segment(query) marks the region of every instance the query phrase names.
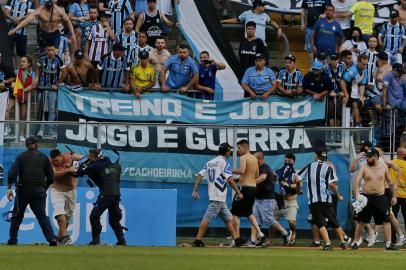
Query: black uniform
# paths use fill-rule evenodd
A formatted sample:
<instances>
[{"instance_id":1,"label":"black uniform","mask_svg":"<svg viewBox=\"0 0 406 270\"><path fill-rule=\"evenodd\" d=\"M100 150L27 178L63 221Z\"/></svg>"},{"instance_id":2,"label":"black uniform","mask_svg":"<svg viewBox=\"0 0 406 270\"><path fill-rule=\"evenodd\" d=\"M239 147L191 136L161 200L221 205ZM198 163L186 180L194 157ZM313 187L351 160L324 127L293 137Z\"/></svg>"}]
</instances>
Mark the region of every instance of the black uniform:
<instances>
[{"instance_id":1,"label":"black uniform","mask_svg":"<svg viewBox=\"0 0 406 270\"><path fill-rule=\"evenodd\" d=\"M55 242L55 238L50 221L45 211L46 207L47 188L53 183L54 175L54 171L50 161L46 155L34 149L29 149L17 156L8 173L8 184L16 183L16 197L11 220L9 244L17 244L18 230L23 219L26 208L29 205L37 218L43 233L48 242ZM17 183L17 177L19 178Z\"/></svg>"},{"instance_id":2,"label":"black uniform","mask_svg":"<svg viewBox=\"0 0 406 270\"><path fill-rule=\"evenodd\" d=\"M93 242L98 243L100 240L100 234L102 230L100 219L105 210L109 210L109 223L113 230L118 240L124 239L123 228L120 223L122 216L122 212L119 206L120 198L120 189L119 184L121 171L121 167L117 164L113 164L108 157L103 157L90 164L87 168L81 169L78 170L77 175L80 176L88 175L91 180L98 186L100 194L99 195L92 211L89 217L92 229L92 234Z\"/></svg>"},{"instance_id":3,"label":"black uniform","mask_svg":"<svg viewBox=\"0 0 406 270\"><path fill-rule=\"evenodd\" d=\"M141 27L141 31L146 33L148 37L148 41L147 42L149 46L154 47L155 47L155 43L157 38L163 35L163 23L160 11L158 9L156 13L156 14L152 16L148 15L147 11L144 11L144 21Z\"/></svg>"},{"instance_id":4,"label":"black uniform","mask_svg":"<svg viewBox=\"0 0 406 270\"><path fill-rule=\"evenodd\" d=\"M241 40L239 50L240 64L243 71L243 74L246 70L246 69L255 65L255 55L258 54L262 54L265 56L266 64L268 64L269 54L268 56L268 51L265 45L264 44L263 40L256 38L255 40L249 41L245 38Z\"/></svg>"}]
</instances>

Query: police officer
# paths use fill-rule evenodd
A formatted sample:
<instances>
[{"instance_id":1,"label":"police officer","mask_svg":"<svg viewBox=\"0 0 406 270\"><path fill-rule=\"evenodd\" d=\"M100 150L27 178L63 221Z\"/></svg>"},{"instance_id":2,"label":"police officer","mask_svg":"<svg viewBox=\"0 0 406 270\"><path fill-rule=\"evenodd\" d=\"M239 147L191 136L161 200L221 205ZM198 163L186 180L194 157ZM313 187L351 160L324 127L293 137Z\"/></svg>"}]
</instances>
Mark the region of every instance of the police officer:
<instances>
[{"instance_id":1,"label":"police officer","mask_svg":"<svg viewBox=\"0 0 406 270\"><path fill-rule=\"evenodd\" d=\"M53 183L54 173L51 163L47 156L38 151L37 139L34 137L28 137L26 141L27 150L17 156L8 173L8 185L7 196L10 201L14 196L11 187L14 182L16 185L16 197L11 219L10 232L10 238L7 243L9 245L17 245L18 230L23 219L26 208L29 205L37 218L43 233L50 246L56 246L57 244L50 221L46 213L46 200L48 187ZM17 181L17 176L19 180Z\"/></svg>"},{"instance_id":2,"label":"police officer","mask_svg":"<svg viewBox=\"0 0 406 270\"><path fill-rule=\"evenodd\" d=\"M89 245L100 245L100 234L102 230L100 219L105 210L109 210L109 223L113 230L118 240L116 244L125 246L126 242L123 231L124 227L121 226L120 221L122 217L122 212L119 206L120 198L120 189L119 184L120 180L121 168L118 163L113 164L109 157L103 156L102 151L97 148L89 149L89 164L86 166L81 166L77 171L77 176L82 176L87 175L98 186L100 194L99 195L92 211L89 217L92 229L92 240Z\"/></svg>"}]
</instances>

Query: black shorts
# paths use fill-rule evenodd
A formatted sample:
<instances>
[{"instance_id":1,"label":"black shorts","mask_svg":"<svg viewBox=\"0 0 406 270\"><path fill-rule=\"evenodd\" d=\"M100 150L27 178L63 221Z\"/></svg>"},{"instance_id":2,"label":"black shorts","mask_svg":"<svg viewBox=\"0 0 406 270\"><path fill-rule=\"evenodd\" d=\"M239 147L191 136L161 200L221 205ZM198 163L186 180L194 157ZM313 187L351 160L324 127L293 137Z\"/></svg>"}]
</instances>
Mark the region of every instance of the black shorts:
<instances>
[{"instance_id":1,"label":"black shorts","mask_svg":"<svg viewBox=\"0 0 406 270\"><path fill-rule=\"evenodd\" d=\"M242 186L240 190L243 196L243 200L237 200L237 196L235 196L232 205L231 212L234 216L241 217L247 217L253 214L253 206L255 201L256 193L256 187L250 187Z\"/></svg>"},{"instance_id":2,"label":"black shorts","mask_svg":"<svg viewBox=\"0 0 406 270\"><path fill-rule=\"evenodd\" d=\"M337 215L338 201L338 197L334 195L330 196L332 197L332 209L337 220ZM335 224L331 222L327 218L327 224L325 225L329 228L334 228Z\"/></svg>"},{"instance_id":3,"label":"black shorts","mask_svg":"<svg viewBox=\"0 0 406 270\"><path fill-rule=\"evenodd\" d=\"M39 43L39 44L41 48L45 48L48 45L52 44L57 48L59 47L61 34L60 34L59 30L52 32L48 32L41 30L40 30L38 35Z\"/></svg>"},{"instance_id":4,"label":"black shorts","mask_svg":"<svg viewBox=\"0 0 406 270\"><path fill-rule=\"evenodd\" d=\"M363 108L362 107L362 104L360 100L361 99L355 99L351 97L350 97L346 107L348 107L352 108L354 103L357 104L359 109Z\"/></svg>"},{"instance_id":5,"label":"black shorts","mask_svg":"<svg viewBox=\"0 0 406 270\"><path fill-rule=\"evenodd\" d=\"M384 193L387 200L389 209L391 209L392 200L393 194L390 188L385 188L385 193Z\"/></svg>"},{"instance_id":6,"label":"black shorts","mask_svg":"<svg viewBox=\"0 0 406 270\"><path fill-rule=\"evenodd\" d=\"M315 225L319 228L325 227L327 222L332 228L339 228L340 226L337 220L335 212L332 204L330 203L317 202L309 205L310 212L311 214L311 218L309 219L310 223Z\"/></svg>"},{"instance_id":7,"label":"black shorts","mask_svg":"<svg viewBox=\"0 0 406 270\"><path fill-rule=\"evenodd\" d=\"M390 221L389 216L390 211L389 210L390 205L387 198L384 194L380 195L370 195L362 194L367 197L368 202L364 209L357 215L356 220L362 223L370 223L371 218L374 218L375 225L382 225L382 224Z\"/></svg>"}]
</instances>

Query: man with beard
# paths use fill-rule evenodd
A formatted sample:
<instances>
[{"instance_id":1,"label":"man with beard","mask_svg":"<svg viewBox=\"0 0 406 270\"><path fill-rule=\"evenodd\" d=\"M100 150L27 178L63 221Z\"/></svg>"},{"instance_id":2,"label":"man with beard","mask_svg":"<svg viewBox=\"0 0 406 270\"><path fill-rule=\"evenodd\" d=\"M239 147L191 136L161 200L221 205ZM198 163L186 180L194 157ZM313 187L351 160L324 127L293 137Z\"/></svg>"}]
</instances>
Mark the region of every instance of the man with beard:
<instances>
[{"instance_id":1,"label":"man with beard","mask_svg":"<svg viewBox=\"0 0 406 270\"><path fill-rule=\"evenodd\" d=\"M165 38L161 37L159 37L158 39L157 37L155 44L155 48L150 51L149 54L150 63L154 66L157 71L157 83L154 88L158 88L161 86L159 85L160 79L160 74L159 72L166 61L171 55L171 53L166 49L166 45Z\"/></svg>"},{"instance_id":2,"label":"man with beard","mask_svg":"<svg viewBox=\"0 0 406 270\"><path fill-rule=\"evenodd\" d=\"M69 18L65 12L63 8L56 5L54 0L46 0L45 4L36 9L31 13L21 22L13 29L8 32L9 36L14 36L19 29L23 28L29 24L32 20L37 19L39 22L40 27L39 36L39 43L40 49L44 49L47 44L52 44L56 47L59 47L60 37L59 24L61 20L66 24L70 33L72 33L71 44L76 48L76 38L74 34L73 26Z\"/></svg>"},{"instance_id":3,"label":"man with beard","mask_svg":"<svg viewBox=\"0 0 406 270\"><path fill-rule=\"evenodd\" d=\"M388 202L385 196L385 180L392 191L392 194L395 194L395 185L392 183L390 174L388 169L385 165L378 161L379 157L379 153L376 149L372 148L366 152L367 159L366 164L363 165L357 175L355 185L355 192L357 200L360 200L361 196L366 197L367 201L367 204L357 216L357 223L355 231L354 242L351 249L355 250L358 249L361 236L361 233L365 223L369 223L372 217L374 217L374 221L376 225L383 225L384 229L385 247L386 250L398 250L399 247L391 243L391 229L389 215L389 209ZM364 179L365 183L362 194L360 193L361 179ZM396 203L396 197L393 195L391 202L394 206Z\"/></svg>"}]
</instances>

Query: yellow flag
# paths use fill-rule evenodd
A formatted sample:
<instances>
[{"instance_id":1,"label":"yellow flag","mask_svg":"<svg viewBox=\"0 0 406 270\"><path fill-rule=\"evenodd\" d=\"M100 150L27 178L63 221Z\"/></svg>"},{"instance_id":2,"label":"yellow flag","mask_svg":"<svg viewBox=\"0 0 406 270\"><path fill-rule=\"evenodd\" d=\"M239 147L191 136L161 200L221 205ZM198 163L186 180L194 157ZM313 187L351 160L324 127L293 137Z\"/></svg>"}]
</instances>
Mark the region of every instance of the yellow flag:
<instances>
[{"instance_id":1,"label":"yellow flag","mask_svg":"<svg viewBox=\"0 0 406 270\"><path fill-rule=\"evenodd\" d=\"M14 85L13 94L15 96L19 95L18 94L18 91L23 89L23 85L21 81L17 75L17 77Z\"/></svg>"}]
</instances>

